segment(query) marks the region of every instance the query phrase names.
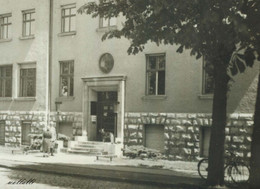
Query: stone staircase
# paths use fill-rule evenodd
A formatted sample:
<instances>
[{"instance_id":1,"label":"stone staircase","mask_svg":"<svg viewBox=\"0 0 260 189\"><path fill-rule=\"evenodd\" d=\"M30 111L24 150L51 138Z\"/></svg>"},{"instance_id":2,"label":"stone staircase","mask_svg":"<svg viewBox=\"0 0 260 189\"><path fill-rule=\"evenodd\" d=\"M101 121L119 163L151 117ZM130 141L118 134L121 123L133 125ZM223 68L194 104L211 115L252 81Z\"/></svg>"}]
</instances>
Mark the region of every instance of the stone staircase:
<instances>
[{"instance_id":1,"label":"stone staircase","mask_svg":"<svg viewBox=\"0 0 260 189\"><path fill-rule=\"evenodd\" d=\"M109 153L107 151L107 147L109 144L102 142L84 141L71 141L74 143L70 143L67 150L68 153L80 154L91 155L100 155L105 153ZM112 145L111 143L110 145Z\"/></svg>"}]
</instances>

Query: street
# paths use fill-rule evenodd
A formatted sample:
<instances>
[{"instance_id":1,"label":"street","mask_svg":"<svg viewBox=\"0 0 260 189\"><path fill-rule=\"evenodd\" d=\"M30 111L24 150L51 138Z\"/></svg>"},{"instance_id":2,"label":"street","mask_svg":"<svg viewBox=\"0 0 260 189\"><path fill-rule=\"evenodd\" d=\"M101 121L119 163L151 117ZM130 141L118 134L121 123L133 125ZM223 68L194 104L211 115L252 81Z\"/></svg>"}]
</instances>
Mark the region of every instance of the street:
<instances>
[{"instance_id":1,"label":"street","mask_svg":"<svg viewBox=\"0 0 260 189\"><path fill-rule=\"evenodd\" d=\"M83 188L102 189L106 188L107 189L133 189L131 188L138 189L144 189L148 188L150 189L169 188L173 188L171 187L142 184L123 182L119 182L104 180L100 180L83 177L67 176L62 175L52 174L37 172L33 172L0 168L0 188L24 188L28 189L33 188L52 188L50 189L59 188ZM26 181L31 181L31 183L26 184ZM11 182L14 183L15 184L11 184Z\"/></svg>"}]
</instances>

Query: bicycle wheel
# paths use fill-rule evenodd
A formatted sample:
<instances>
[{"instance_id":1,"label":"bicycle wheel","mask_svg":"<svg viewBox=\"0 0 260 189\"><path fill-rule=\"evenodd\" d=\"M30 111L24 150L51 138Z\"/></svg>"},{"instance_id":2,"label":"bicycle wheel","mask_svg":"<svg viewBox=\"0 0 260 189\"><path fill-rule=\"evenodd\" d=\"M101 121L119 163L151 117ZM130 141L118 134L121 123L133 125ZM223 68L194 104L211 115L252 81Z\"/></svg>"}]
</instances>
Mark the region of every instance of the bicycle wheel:
<instances>
[{"instance_id":1,"label":"bicycle wheel","mask_svg":"<svg viewBox=\"0 0 260 189\"><path fill-rule=\"evenodd\" d=\"M239 183L244 183L248 182L249 178L249 169L247 165L245 163L241 162L237 162L236 164L232 166L231 173L231 177L234 183L241 184Z\"/></svg>"},{"instance_id":2,"label":"bicycle wheel","mask_svg":"<svg viewBox=\"0 0 260 189\"><path fill-rule=\"evenodd\" d=\"M198 172L201 178L205 179L205 180L207 179L208 171L208 159L203 159L199 161L198 166Z\"/></svg>"},{"instance_id":3,"label":"bicycle wheel","mask_svg":"<svg viewBox=\"0 0 260 189\"><path fill-rule=\"evenodd\" d=\"M231 177L231 174L232 166L228 165L224 167L224 180L225 184L229 184L228 185L232 183L233 183L233 181Z\"/></svg>"}]
</instances>

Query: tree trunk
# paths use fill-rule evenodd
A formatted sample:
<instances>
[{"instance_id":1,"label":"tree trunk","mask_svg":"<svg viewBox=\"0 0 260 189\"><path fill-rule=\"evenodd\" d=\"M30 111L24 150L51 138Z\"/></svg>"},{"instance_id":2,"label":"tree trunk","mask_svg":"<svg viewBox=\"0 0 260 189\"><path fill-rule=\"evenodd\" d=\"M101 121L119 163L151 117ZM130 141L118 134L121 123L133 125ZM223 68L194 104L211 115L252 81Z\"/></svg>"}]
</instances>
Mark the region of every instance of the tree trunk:
<instances>
[{"instance_id":1,"label":"tree trunk","mask_svg":"<svg viewBox=\"0 0 260 189\"><path fill-rule=\"evenodd\" d=\"M250 189L259 189L260 187L260 74L259 72L258 84L257 95L255 108L254 119L253 132L252 137L251 150L250 169Z\"/></svg>"},{"instance_id":2,"label":"tree trunk","mask_svg":"<svg viewBox=\"0 0 260 189\"><path fill-rule=\"evenodd\" d=\"M214 68L215 80L215 84L213 104L213 109L212 118L213 120L211 130L211 134L209 152L209 159L208 178L207 180L209 185L213 186L220 185L224 185L224 153L225 135L226 117L227 95L228 84L229 78L227 75L226 68L224 64L218 63L220 64L215 64Z\"/></svg>"}]
</instances>

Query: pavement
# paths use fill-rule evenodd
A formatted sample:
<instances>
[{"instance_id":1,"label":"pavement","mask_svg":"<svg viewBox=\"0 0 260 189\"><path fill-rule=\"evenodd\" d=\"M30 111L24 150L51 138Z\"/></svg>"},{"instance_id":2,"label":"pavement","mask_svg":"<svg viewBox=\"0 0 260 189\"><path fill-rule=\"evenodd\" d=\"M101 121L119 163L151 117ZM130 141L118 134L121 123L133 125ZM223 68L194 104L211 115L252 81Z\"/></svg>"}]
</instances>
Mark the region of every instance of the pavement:
<instances>
[{"instance_id":1,"label":"pavement","mask_svg":"<svg viewBox=\"0 0 260 189\"><path fill-rule=\"evenodd\" d=\"M47 157L43 157L42 153L20 154L12 154L11 151L0 149L0 166L5 168L49 173L82 177L96 178L104 180L118 180L126 182L153 184L163 186L171 186L190 189L201 188L206 188L205 183L198 175L197 170L197 162L170 161L166 160L150 160L130 159L125 157L115 158L111 161L107 158L101 158L97 161L95 156L90 156L74 154L60 153Z\"/></svg>"}]
</instances>

